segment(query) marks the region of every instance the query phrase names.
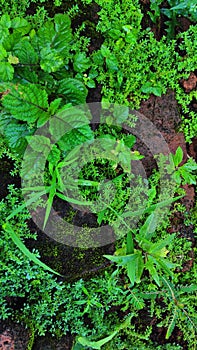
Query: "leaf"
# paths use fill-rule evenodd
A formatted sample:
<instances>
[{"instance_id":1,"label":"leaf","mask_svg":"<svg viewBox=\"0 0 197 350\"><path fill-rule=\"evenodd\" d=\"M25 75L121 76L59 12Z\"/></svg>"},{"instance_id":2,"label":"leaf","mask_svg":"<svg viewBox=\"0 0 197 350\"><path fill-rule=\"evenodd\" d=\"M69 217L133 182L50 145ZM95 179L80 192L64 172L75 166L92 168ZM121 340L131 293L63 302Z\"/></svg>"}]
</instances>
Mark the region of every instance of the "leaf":
<instances>
[{"instance_id":1,"label":"leaf","mask_svg":"<svg viewBox=\"0 0 197 350\"><path fill-rule=\"evenodd\" d=\"M133 135L126 135L128 136L124 137L124 143L127 147L132 148L134 145L136 141L136 137Z\"/></svg>"},{"instance_id":2,"label":"leaf","mask_svg":"<svg viewBox=\"0 0 197 350\"><path fill-rule=\"evenodd\" d=\"M51 115L54 115L55 113L58 109L62 100L63 99L60 98L56 99L51 102L48 110Z\"/></svg>"},{"instance_id":3,"label":"leaf","mask_svg":"<svg viewBox=\"0 0 197 350\"><path fill-rule=\"evenodd\" d=\"M146 82L141 88L140 90L144 93L149 94L154 94L156 96L161 96L162 94L162 90L160 86L153 86L151 82Z\"/></svg>"},{"instance_id":4,"label":"leaf","mask_svg":"<svg viewBox=\"0 0 197 350\"><path fill-rule=\"evenodd\" d=\"M140 283L142 274L144 269L144 261L142 256L142 252L141 251L137 251L138 257L136 261L136 269L135 267L136 273L136 283Z\"/></svg>"},{"instance_id":5,"label":"leaf","mask_svg":"<svg viewBox=\"0 0 197 350\"><path fill-rule=\"evenodd\" d=\"M129 107L127 106L115 105L114 108L113 115L115 119L115 123L116 122L119 124L124 123L127 119L129 115Z\"/></svg>"},{"instance_id":6,"label":"leaf","mask_svg":"<svg viewBox=\"0 0 197 350\"><path fill-rule=\"evenodd\" d=\"M10 123L6 126L5 131L4 129L5 136L10 147L17 150L17 152L22 153L25 149L27 145L27 141L26 141L25 137L31 133L26 124L19 124L17 120L12 119Z\"/></svg>"},{"instance_id":7,"label":"leaf","mask_svg":"<svg viewBox=\"0 0 197 350\"><path fill-rule=\"evenodd\" d=\"M60 56L59 53L54 50L47 48L43 48L40 52L41 57L40 64L41 68L46 72L51 73L51 72L55 72L62 67L63 67L64 63L63 57Z\"/></svg>"},{"instance_id":8,"label":"leaf","mask_svg":"<svg viewBox=\"0 0 197 350\"><path fill-rule=\"evenodd\" d=\"M64 64L68 63L69 57L69 52L71 48L72 33L71 30L71 22L67 14L56 14L54 18L54 23L50 22L52 21L47 21L43 26L43 27L38 30L38 43L40 47L41 51L44 48L49 50L50 52L50 48L54 53L59 54L59 57L64 59Z\"/></svg>"},{"instance_id":9,"label":"leaf","mask_svg":"<svg viewBox=\"0 0 197 350\"><path fill-rule=\"evenodd\" d=\"M66 152L68 152L74 148L78 145L82 144L89 141L93 140L94 135L89 125L86 125L79 128L76 128L62 137L58 143L60 149Z\"/></svg>"},{"instance_id":10,"label":"leaf","mask_svg":"<svg viewBox=\"0 0 197 350\"><path fill-rule=\"evenodd\" d=\"M163 251L161 250L166 247L165 246L169 245L174 239L176 235L176 233L172 234L171 234L166 237L166 238L155 243L151 243L151 246L148 252L149 253L152 255L163 256L163 255L164 254L160 255Z\"/></svg>"},{"instance_id":11,"label":"leaf","mask_svg":"<svg viewBox=\"0 0 197 350\"><path fill-rule=\"evenodd\" d=\"M57 146L55 145L54 144L49 154L47 159L51 164L56 166L60 159L61 153Z\"/></svg>"},{"instance_id":12,"label":"leaf","mask_svg":"<svg viewBox=\"0 0 197 350\"><path fill-rule=\"evenodd\" d=\"M5 82L7 81L11 81L13 78L14 73L14 69L12 65L8 62L0 62L0 80Z\"/></svg>"},{"instance_id":13,"label":"leaf","mask_svg":"<svg viewBox=\"0 0 197 350\"><path fill-rule=\"evenodd\" d=\"M51 146L50 139L44 136L40 135L33 135L31 136L27 136L26 138L30 147L35 151L40 153L40 152L44 154L46 156L48 155L51 148Z\"/></svg>"},{"instance_id":14,"label":"leaf","mask_svg":"<svg viewBox=\"0 0 197 350\"><path fill-rule=\"evenodd\" d=\"M8 233L13 241L16 245L22 252L23 254L27 256L28 259L32 261L36 264L43 268L45 270L57 275L62 276L62 275L58 273L45 264L41 261L32 253L31 253L23 243L16 233L14 232L13 227L9 224L7 223L3 225L3 229Z\"/></svg>"},{"instance_id":15,"label":"leaf","mask_svg":"<svg viewBox=\"0 0 197 350\"><path fill-rule=\"evenodd\" d=\"M48 97L46 92L43 88L38 85L33 84L23 85L21 84L17 86L13 86L10 90L10 92L3 97L2 103L6 111L13 115L14 118L25 121L29 123L33 123L43 117L48 118L48 111L47 113L48 105Z\"/></svg>"},{"instance_id":16,"label":"leaf","mask_svg":"<svg viewBox=\"0 0 197 350\"><path fill-rule=\"evenodd\" d=\"M85 103L88 91L87 90L82 82L76 79L72 78L68 78L64 79L59 82L59 87L57 93L60 94L60 95L65 102L66 103L72 103L72 105L79 105Z\"/></svg>"},{"instance_id":17,"label":"leaf","mask_svg":"<svg viewBox=\"0 0 197 350\"><path fill-rule=\"evenodd\" d=\"M179 146L176 151L175 155L171 155L173 156L173 159L175 167L176 167L182 162L183 158L183 151L181 147Z\"/></svg>"},{"instance_id":18,"label":"leaf","mask_svg":"<svg viewBox=\"0 0 197 350\"><path fill-rule=\"evenodd\" d=\"M121 325L117 327L117 329L108 336L100 340L96 341L89 341L88 338L83 337L79 337L77 338L77 342L84 346L87 346L93 349L100 350L103 345L112 340L117 333L121 330L129 327L130 325L131 319L133 316L134 315L127 317L127 318Z\"/></svg>"},{"instance_id":19,"label":"leaf","mask_svg":"<svg viewBox=\"0 0 197 350\"><path fill-rule=\"evenodd\" d=\"M12 19L11 26L13 28L15 32L19 32L23 35L28 33L29 32L31 27L29 23L26 19L19 17L14 17L16 18Z\"/></svg>"},{"instance_id":20,"label":"leaf","mask_svg":"<svg viewBox=\"0 0 197 350\"><path fill-rule=\"evenodd\" d=\"M19 42L15 44L13 50L14 54L18 57L19 61L21 64L30 65L36 65L38 62L38 55L28 40L20 40ZM30 70L29 66L28 69Z\"/></svg>"},{"instance_id":21,"label":"leaf","mask_svg":"<svg viewBox=\"0 0 197 350\"><path fill-rule=\"evenodd\" d=\"M74 70L77 72L83 73L84 72L91 66L90 61L90 59L86 57L85 53L81 53L81 52L75 55L73 59L74 59L73 64Z\"/></svg>"},{"instance_id":22,"label":"leaf","mask_svg":"<svg viewBox=\"0 0 197 350\"><path fill-rule=\"evenodd\" d=\"M178 311L176 307L174 310L174 312L169 325L168 324L168 328L166 334L165 339L169 339L175 327L177 318L178 318Z\"/></svg>"},{"instance_id":23,"label":"leaf","mask_svg":"<svg viewBox=\"0 0 197 350\"><path fill-rule=\"evenodd\" d=\"M157 285L160 287L160 279L158 274L154 266L155 260L152 256L149 255L145 265L145 268L148 269L148 270L150 274L153 278Z\"/></svg>"},{"instance_id":24,"label":"leaf","mask_svg":"<svg viewBox=\"0 0 197 350\"><path fill-rule=\"evenodd\" d=\"M8 55L7 54L7 53L2 44L0 44L0 60L1 60Z\"/></svg>"},{"instance_id":25,"label":"leaf","mask_svg":"<svg viewBox=\"0 0 197 350\"><path fill-rule=\"evenodd\" d=\"M141 226L139 231L140 235L140 237L143 237L148 240L153 236L153 234L155 231L158 224L157 215L154 211L152 214L150 214L143 225L144 226Z\"/></svg>"}]
</instances>

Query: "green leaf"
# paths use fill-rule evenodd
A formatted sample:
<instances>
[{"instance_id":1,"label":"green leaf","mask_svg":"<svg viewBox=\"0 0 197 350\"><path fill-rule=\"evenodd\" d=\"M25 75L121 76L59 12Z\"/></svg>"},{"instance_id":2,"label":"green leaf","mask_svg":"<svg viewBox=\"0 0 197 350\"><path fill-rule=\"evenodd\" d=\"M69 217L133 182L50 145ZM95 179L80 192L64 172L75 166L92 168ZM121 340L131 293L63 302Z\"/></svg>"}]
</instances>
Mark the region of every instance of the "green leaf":
<instances>
[{"instance_id":1,"label":"green leaf","mask_svg":"<svg viewBox=\"0 0 197 350\"><path fill-rule=\"evenodd\" d=\"M117 327L117 329L108 336L100 340L96 341L92 341L88 340L88 338L83 337L79 337L77 338L77 342L86 347L87 346L93 349L100 350L102 346L106 344L108 342L112 340L117 333L121 330L129 327L130 326L131 318L134 316L129 316L121 325Z\"/></svg>"},{"instance_id":2,"label":"green leaf","mask_svg":"<svg viewBox=\"0 0 197 350\"><path fill-rule=\"evenodd\" d=\"M133 135L126 135L128 136L124 137L124 142L127 147L132 148L134 145L136 141L136 137Z\"/></svg>"},{"instance_id":3,"label":"green leaf","mask_svg":"<svg viewBox=\"0 0 197 350\"><path fill-rule=\"evenodd\" d=\"M43 26L43 27L38 30L38 43L40 47L40 49L44 49L44 48L48 49L48 53L50 49L60 55L59 56L59 57L64 58L64 64L68 63L69 57L69 52L71 48L72 33L71 30L71 22L69 18L66 14L56 14L54 18L54 24L50 21L46 22Z\"/></svg>"},{"instance_id":4,"label":"green leaf","mask_svg":"<svg viewBox=\"0 0 197 350\"><path fill-rule=\"evenodd\" d=\"M144 224L140 227L140 232L139 230L140 236L148 240L153 236L153 234L155 231L158 224L157 216L155 212L153 212L153 213L149 215Z\"/></svg>"},{"instance_id":5,"label":"green leaf","mask_svg":"<svg viewBox=\"0 0 197 350\"><path fill-rule=\"evenodd\" d=\"M175 167L176 167L182 162L183 158L183 151L181 147L179 146L176 151L175 155L171 155L173 156L173 159Z\"/></svg>"},{"instance_id":6,"label":"green leaf","mask_svg":"<svg viewBox=\"0 0 197 350\"><path fill-rule=\"evenodd\" d=\"M160 278L157 272L157 271L154 266L155 262L154 258L152 256L148 255L148 258L146 262L145 267L149 272L150 274L153 278L157 285L159 286L161 285L160 282Z\"/></svg>"},{"instance_id":7,"label":"green leaf","mask_svg":"<svg viewBox=\"0 0 197 350\"><path fill-rule=\"evenodd\" d=\"M63 57L62 57L54 50L47 48L43 48L40 53L41 57L40 64L41 68L46 72L51 73L51 72L55 72L59 69L64 65L64 62Z\"/></svg>"},{"instance_id":8,"label":"green leaf","mask_svg":"<svg viewBox=\"0 0 197 350\"><path fill-rule=\"evenodd\" d=\"M25 149L27 145L27 141L26 141L25 137L30 134L30 130L28 129L27 125L23 124L19 124L18 121L14 120L12 120L6 127L4 131L5 135L9 145L12 149L16 149L17 151L22 153Z\"/></svg>"},{"instance_id":9,"label":"green leaf","mask_svg":"<svg viewBox=\"0 0 197 350\"><path fill-rule=\"evenodd\" d=\"M9 15L7 13L5 14L4 14L1 16L0 23L4 28L10 28L12 24L12 22Z\"/></svg>"},{"instance_id":10,"label":"green leaf","mask_svg":"<svg viewBox=\"0 0 197 350\"><path fill-rule=\"evenodd\" d=\"M2 44L0 44L0 60L1 60L8 55L7 54L7 53Z\"/></svg>"},{"instance_id":11,"label":"green leaf","mask_svg":"<svg viewBox=\"0 0 197 350\"><path fill-rule=\"evenodd\" d=\"M66 78L68 79L64 79L59 82L58 95L59 93L65 103L71 103L74 105L79 105L85 103L88 91L87 90L82 82L76 79L72 78Z\"/></svg>"},{"instance_id":12,"label":"green leaf","mask_svg":"<svg viewBox=\"0 0 197 350\"><path fill-rule=\"evenodd\" d=\"M75 71L78 72L82 73L86 71L90 66L91 65L90 63L90 59L86 57L85 53L80 53L82 52L78 53L74 56L73 66Z\"/></svg>"},{"instance_id":13,"label":"green leaf","mask_svg":"<svg viewBox=\"0 0 197 350\"><path fill-rule=\"evenodd\" d=\"M33 135L31 136L27 136L26 138L30 146L34 151L43 153L46 157L48 155L51 148L51 146L50 139L44 136L40 135Z\"/></svg>"},{"instance_id":14,"label":"green leaf","mask_svg":"<svg viewBox=\"0 0 197 350\"><path fill-rule=\"evenodd\" d=\"M128 119L129 113L129 107L125 106L117 105L115 105L113 113L114 119L115 117L115 122L117 122L119 124L123 123ZM131 134L130 136L132 136Z\"/></svg>"},{"instance_id":15,"label":"green leaf","mask_svg":"<svg viewBox=\"0 0 197 350\"><path fill-rule=\"evenodd\" d=\"M135 269L136 273L136 283L140 283L142 274L144 269L144 261L142 256L142 252L141 251L137 251L138 256L136 261L136 265Z\"/></svg>"},{"instance_id":16,"label":"green leaf","mask_svg":"<svg viewBox=\"0 0 197 350\"><path fill-rule=\"evenodd\" d=\"M56 166L60 159L61 153L59 149L58 149L56 145L53 145L53 146L49 154L47 159L51 164Z\"/></svg>"},{"instance_id":17,"label":"green leaf","mask_svg":"<svg viewBox=\"0 0 197 350\"><path fill-rule=\"evenodd\" d=\"M23 35L28 33L30 31L31 27L29 23L26 19L18 17L14 17L16 18L12 19L11 26L15 31L15 32L19 32Z\"/></svg>"},{"instance_id":18,"label":"green leaf","mask_svg":"<svg viewBox=\"0 0 197 350\"><path fill-rule=\"evenodd\" d=\"M144 93L149 94L154 94L156 96L161 96L162 94L162 90L160 86L153 86L151 82L146 82L141 88L140 90Z\"/></svg>"},{"instance_id":19,"label":"green leaf","mask_svg":"<svg viewBox=\"0 0 197 350\"><path fill-rule=\"evenodd\" d=\"M14 69L12 65L8 62L0 62L0 80L5 82L7 81L11 81L13 78L14 73Z\"/></svg>"},{"instance_id":20,"label":"green leaf","mask_svg":"<svg viewBox=\"0 0 197 350\"><path fill-rule=\"evenodd\" d=\"M18 43L17 42L14 46L13 50L14 54L18 57L20 64L31 65L36 65L38 62L38 55L28 40L21 39ZM28 69L29 70L30 70L29 66Z\"/></svg>"},{"instance_id":21,"label":"green leaf","mask_svg":"<svg viewBox=\"0 0 197 350\"><path fill-rule=\"evenodd\" d=\"M33 84L23 85L21 84L17 86L13 86L10 90L10 92L3 97L2 103L6 111L13 115L14 118L32 123L44 117L44 118L48 119L48 111L47 113L48 105L48 97L46 92L43 88L38 85Z\"/></svg>"},{"instance_id":22,"label":"green leaf","mask_svg":"<svg viewBox=\"0 0 197 350\"><path fill-rule=\"evenodd\" d=\"M16 233L14 231L13 227L8 223L7 223L3 225L3 229L8 233L13 241L16 245L22 252L23 254L27 256L28 259L32 261L36 264L43 268L45 270L57 275L62 276L62 275L58 273L45 264L41 261L32 253L31 253L23 243Z\"/></svg>"},{"instance_id":23,"label":"green leaf","mask_svg":"<svg viewBox=\"0 0 197 350\"><path fill-rule=\"evenodd\" d=\"M176 233L172 234L169 234L166 238L155 243L151 243L150 249L148 251L149 254L158 256L162 256L164 255L159 255L163 253L162 249L164 248L171 243L174 239L176 235Z\"/></svg>"},{"instance_id":24,"label":"green leaf","mask_svg":"<svg viewBox=\"0 0 197 350\"><path fill-rule=\"evenodd\" d=\"M55 113L58 109L62 100L61 98L58 98L56 99L51 102L48 110L51 115L54 115Z\"/></svg>"}]
</instances>

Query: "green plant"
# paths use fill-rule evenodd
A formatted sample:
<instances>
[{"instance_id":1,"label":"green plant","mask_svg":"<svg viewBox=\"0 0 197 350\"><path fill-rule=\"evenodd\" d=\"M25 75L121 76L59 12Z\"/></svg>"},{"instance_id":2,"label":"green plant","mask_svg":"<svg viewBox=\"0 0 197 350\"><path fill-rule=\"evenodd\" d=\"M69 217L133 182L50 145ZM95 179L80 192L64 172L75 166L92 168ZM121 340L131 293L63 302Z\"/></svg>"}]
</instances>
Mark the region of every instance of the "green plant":
<instances>
[{"instance_id":1,"label":"green plant","mask_svg":"<svg viewBox=\"0 0 197 350\"><path fill-rule=\"evenodd\" d=\"M191 0L187 1L183 0L182 1L174 0L168 0L168 4L169 8L163 7L161 7L163 2L162 0L151 0L150 3L150 8L152 12L148 12L152 21L155 23L162 13L167 17L168 17L169 21L164 22L167 26L166 30L168 39L173 39L175 36L175 29L178 22L177 18L180 16L183 16L190 19L194 24L197 20L197 6L195 0Z\"/></svg>"}]
</instances>

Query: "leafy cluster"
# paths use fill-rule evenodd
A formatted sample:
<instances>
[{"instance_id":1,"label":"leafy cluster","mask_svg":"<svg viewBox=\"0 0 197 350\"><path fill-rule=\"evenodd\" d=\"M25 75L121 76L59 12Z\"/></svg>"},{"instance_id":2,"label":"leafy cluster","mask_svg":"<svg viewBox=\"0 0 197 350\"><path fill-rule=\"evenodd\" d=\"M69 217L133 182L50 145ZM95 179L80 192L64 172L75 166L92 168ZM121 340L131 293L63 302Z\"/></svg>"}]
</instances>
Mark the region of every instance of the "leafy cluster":
<instances>
[{"instance_id":1,"label":"leafy cluster","mask_svg":"<svg viewBox=\"0 0 197 350\"><path fill-rule=\"evenodd\" d=\"M142 100L152 95L161 96L169 88L175 91L183 119L182 128L189 142L197 133L196 112L191 110L191 103L197 99L196 89L186 95L179 82L182 78L187 79L190 72L196 70L196 26L190 26L188 31L176 35L177 18L181 14L196 22L196 4L192 1L168 1L168 8L162 9L162 1L151 1L149 15L154 23L162 13L168 18L167 36L157 41L150 29L142 30L143 13L139 0L106 1L100 0L94 2L99 6L97 30L102 36L103 43L99 49L89 54L90 38L80 37L85 27L83 23L74 34L68 14L57 14L50 19L44 7L38 7L35 18L25 17L25 12L31 2L27 0L22 2L2 1L0 25L0 88L1 100L0 123L0 156L5 155L15 161L16 172L24 155L20 176L24 177L23 193L26 197L26 204L22 200L21 192L10 185L8 196L0 202L1 246L1 320L11 318L17 321L23 321L38 335L44 335L48 332L60 336L69 332L77 336L72 350L88 348L95 349L180 349L179 345L170 342L176 325L181 331L189 349L194 350L196 333L196 267L195 258L196 250L189 241L178 232L169 235L171 212L166 208L183 196L182 184L196 185L196 162L191 158L182 166L183 152L179 146L176 153L168 156L160 156L161 167L168 176L165 182L157 171L148 179L132 174L132 162L144 157L132 149L136 140L133 135L129 135L120 127L125 121L135 126L136 118L130 114L127 106L138 109ZM25 245L27 239L36 239L36 235L31 233L28 227L29 213L25 206L42 206L46 209L42 227L47 225L55 197L67 202L90 208L97 216L97 226L110 224L118 238L114 255L104 255L115 264L101 275L85 280L81 279L68 283L61 277L53 277L58 273L42 262L38 251L29 251ZM92 117L91 112L85 105L89 89L95 88L97 83L102 84L102 104L108 112L110 103L119 103L114 112L101 115L101 124L95 132L91 126ZM147 321L145 326L141 320L141 312L145 312L146 320L154 319L157 327L164 327L166 344L161 346L153 341L154 327ZM185 213L185 224L196 227L196 206L191 213ZM60 6L62 1L54 0L54 6ZM90 5L92 0L82 0L83 4ZM43 202L42 194L47 194L47 202ZM10 15L6 14L8 6L12 6ZM190 268L182 273L189 260ZM99 153L100 159L94 159ZM160 191L165 186L165 192Z\"/></svg>"}]
</instances>

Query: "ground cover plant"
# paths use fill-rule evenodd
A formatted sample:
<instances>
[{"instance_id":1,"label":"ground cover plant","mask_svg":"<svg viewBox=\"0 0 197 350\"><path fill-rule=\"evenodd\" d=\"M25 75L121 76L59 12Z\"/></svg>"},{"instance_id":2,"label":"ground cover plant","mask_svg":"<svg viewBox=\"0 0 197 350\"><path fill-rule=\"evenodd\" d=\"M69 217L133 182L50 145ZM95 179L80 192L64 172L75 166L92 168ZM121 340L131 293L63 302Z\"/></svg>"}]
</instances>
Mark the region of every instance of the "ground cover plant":
<instances>
[{"instance_id":1,"label":"ground cover plant","mask_svg":"<svg viewBox=\"0 0 197 350\"><path fill-rule=\"evenodd\" d=\"M70 338L70 345L62 344L67 349L196 349L197 324L196 319L196 252L197 212L196 192L197 156L196 71L196 32L196 4L192 1L118 1L88 0L69 2L45 1L2 2L0 6L0 151L2 182L2 191L0 205L1 286L0 297L1 308L0 319L7 324L20 323L29 330L29 342L25 346L28 350L40 348L41 339L45 336L45 345L51 347L55 338L55 349L65 336ZM183 135L184 143L175 145L169 154L158 153L151 161L150 174L146 163L147 149L140 147L139 137L135 134L140 116L131 110L140 110L142 102L153 99L162 99L169 91L173 91L180 120L174 134ZM99 244L94 236L94 229L104 229L108 224L110 239L104 250L98 250ZM55 230L50 226L55 217L53 207L61 215L62 223L55 221ZM71 248L61 243L62 236L68 237L75 245ZM82 235L76 235L76 229L70 229L70 224L81 229ZM143 164L146 172L137 173L138 164ZM45 232L49 226L52 233L49 240ZM72 270L73 256L77 262L77 268ZM163 126L163 136L171 132ZM186 202L190 192L190 203Z\"/></svg>"}]
</instances>

